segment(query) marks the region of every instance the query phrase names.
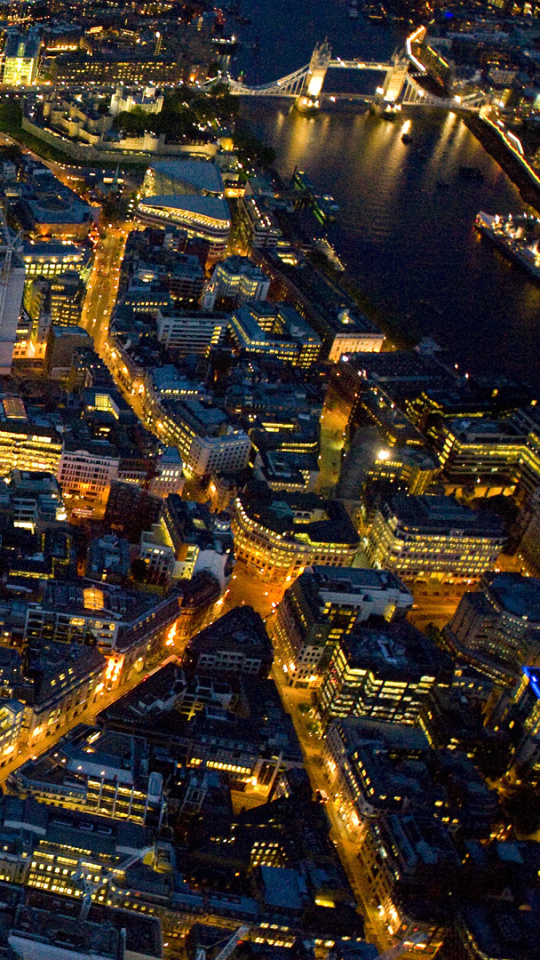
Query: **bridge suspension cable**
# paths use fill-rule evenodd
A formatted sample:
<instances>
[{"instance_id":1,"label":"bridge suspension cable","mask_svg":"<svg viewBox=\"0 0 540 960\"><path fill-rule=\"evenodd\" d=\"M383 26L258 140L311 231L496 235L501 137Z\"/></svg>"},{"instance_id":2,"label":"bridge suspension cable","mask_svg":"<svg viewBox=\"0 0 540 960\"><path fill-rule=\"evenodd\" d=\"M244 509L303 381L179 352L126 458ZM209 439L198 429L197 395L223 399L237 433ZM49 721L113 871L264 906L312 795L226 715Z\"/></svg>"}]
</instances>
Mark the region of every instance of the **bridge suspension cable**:
<instances>
[{"instance_id":1,"label":"bridge suspension cable","mask_svg":"<svg viewBox=\"0 0 540 960\"><path fill-rule=\"evenodd\" d=\"M295 97L300 94L304 86L309 70L309 65L305 65L292 73L275 81L263 85L250 87L240 81L231 80L229 83L229 89L231 94L250 96L280 96Z\"/></svg>"}]
</instances>

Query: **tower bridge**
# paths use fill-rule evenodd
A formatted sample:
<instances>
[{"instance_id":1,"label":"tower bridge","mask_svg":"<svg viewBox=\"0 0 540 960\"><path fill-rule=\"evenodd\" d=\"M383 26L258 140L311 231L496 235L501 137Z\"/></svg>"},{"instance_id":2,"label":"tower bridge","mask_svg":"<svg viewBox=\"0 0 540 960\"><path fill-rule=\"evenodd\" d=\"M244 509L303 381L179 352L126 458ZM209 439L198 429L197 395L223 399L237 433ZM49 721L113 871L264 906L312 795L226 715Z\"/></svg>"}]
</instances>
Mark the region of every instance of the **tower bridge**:
<instances>
[{"instance_id":1,"label":"tower bridge","mask_svg":"<svg viewBox=\"0 0 540 960\"><path fill-rule=\"evenodd\" d=\"M334 100L342 99L380 102L388 104L414 104L422 106L438 106L444 108L477 111L483 103L482 96L446 99L428 93L416 80L411 68L418 74L418 68L424 69L412 54L410 44L406 44L404 50L393 55L392 62L368 61L361 59L346 60L333 56L329 43L325 41L314 48L310 63L285 76L264 85L250 86L238 80L229 80L230 93L239 96L293 98L302 112L314 112L319 108L321 97L330 97ZM331 93L323 88L328 70L370 71L384 74L384 79L373 94Z\"/></svg>"}]
</instances>

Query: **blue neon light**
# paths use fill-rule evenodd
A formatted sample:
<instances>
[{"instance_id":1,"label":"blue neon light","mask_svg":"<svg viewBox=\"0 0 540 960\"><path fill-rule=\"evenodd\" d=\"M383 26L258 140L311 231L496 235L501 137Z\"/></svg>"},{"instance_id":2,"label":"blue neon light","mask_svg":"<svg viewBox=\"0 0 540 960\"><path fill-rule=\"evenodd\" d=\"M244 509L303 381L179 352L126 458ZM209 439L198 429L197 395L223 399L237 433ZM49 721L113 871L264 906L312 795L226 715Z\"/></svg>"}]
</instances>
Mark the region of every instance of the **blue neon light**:
<instances>
[{"instance_id":1,"label":"blue neon light","mask_svg":"<svg viewBox=\"0 0 540 960\"><path fill-rule=\"evenodd\" d=\"M540 700L540 685L537 673L533 673L527 666L522 668L524 674L529 680L531 686L538 699Z\"/></svg>"}]
</instances>

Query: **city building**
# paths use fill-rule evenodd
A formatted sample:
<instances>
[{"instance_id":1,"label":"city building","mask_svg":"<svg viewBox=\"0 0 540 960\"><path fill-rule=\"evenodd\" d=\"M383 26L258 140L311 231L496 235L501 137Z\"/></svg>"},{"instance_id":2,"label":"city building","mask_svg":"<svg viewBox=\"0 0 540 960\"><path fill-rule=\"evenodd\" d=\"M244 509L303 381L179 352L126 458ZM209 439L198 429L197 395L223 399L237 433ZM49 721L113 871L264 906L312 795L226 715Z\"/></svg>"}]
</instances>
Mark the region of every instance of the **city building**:
<instances>
[{"instance_id":1,"label":"city building","mask_svg":"<svg viewBox=\"0 0 540 960\"><path fill-rule=\"evenodd\" d=\"M355 407L355 414L365 414L376 425L383 442L383 447L409 447L419 449L424 449L426 445L426 439L423 434L396 402L392 394L384 389L381 385L369 383L363 385Z\"/></svg>"},{"instance_id":2,"label":"city building","mask_svg":"<svg viewBox=\"0 0 540 960\"><path fill-rule=\"evenodd\" d=\"M440 438L439 462L443 470L447 493L457 493L472 488L474 496L512 494L519 478L519 466L526 438L511 420L494 421L483 417L470 418L458 419L443 423Z\"/></svg>"},{"instance_id":3,"label":"city building","mask_svg":"<svg viewBox=\"0 0 540 960\"><path fill-rule=\"evenodd\" d=\"M53 278L50 284L50 315L52 324L60 326L77 326L81 324L83 302L85 291L84 285L76 271L70 271Z\"/></svg>"},{"instance_id":4,"label":"city building","mask_svg":"<svg viewBox=\"0 0 540 960\"><path fill-rule=\"evenodd\" d=\"M71 364L74 353L81 348L90 346L91 338L87 331L82 326L74 326L52 325L49 317L45 317L45 324L48 329L44 359L45 368L50 379L63 380L68 378L71 371Z\"/></svg>"},{"instance_id":5,"label":"city building","mask_svg":"<svg viewBox=\"0 0 540 960\"><path fill-rule=\"evenodd\" d=\"M127 88L122 86L117 87L115 93L111 95L110 110L110 114L116 117L119 113L126 112L131 112L135 110L141 110L145 113L152 114L156 114L160 113L163 107L164 99L163 95L158 93L156 87L151 84L141 89L134 87Z\"/></svg>"},{"instance_id":6,"label":"city building","mask_svg":"<svg viewBox=\"0 0 540 960\"><path fill-rule=\"evenodd\" d=\"M91 258L91 252L89 248L80 244L65 241L49 239L23 239L21 255L24 263L26 277L41 277L50 278L61 275L68 271L75 271L86 279L89 273Z\"/></svg>"},{"instance_id":7,"label":"city building","mask_svg":"<svg viewBox=\"0 0 540 960\"><path fill-rule=\"evenodd\" d=\"M256 457L253 474L254 478L267 484L270 489L276 491L282 490L290 492L309 492L314 491L319 474L319 464L315 454L300 454L295 452L278 449L279 450L259 450Z\"/></svg>"},{"instance_id":8,"label":"city building","mask_svg":"<svg viewBox=\"0 0 540 960\"><path fill-rule=\"evenodd\" d=\"M162 226L167 223L178 226L187 231L189 237L199 237L210 242L210 259L219 260L226 251L231 225L229 208L224 197L222 177L218 167L211 162L190 160L159 161L149 167L146 173L137 209L141 219Z\"/></svg>"},{"instance_id":9,"label":"city building","mask_svg":"<svg viewBox=\"0 0 540 960\"><path fill-rule=\"evenodd\" d=\"M238 308L232 313L229 324L232 338L240 353L259 355L291 363L301 367L307 368L317 361L322 347L320 339L295 309L286 304L260 304L256 302Z\"/></svg>"},{"instance_id":10,"label":"city building","mask_svg":"<svg viewBox=\"0 0 540 960\"><path fill-rule=\"evenodd\" d=\"M507 730L513 746L511 767L517 779L531 785L537 785L540 780L540 670L536 667L522 667L520 680L512 691L510 698L504 698L500 701L503 715L499 721L500 711L497 706L493 717L488 724L497 731L501 727Z\"/></svg>"},{"instance_id":11,"label":"city building","mask_svg":"<svg viewBox=\"0 0 540 960\"><path fill-rule=\"evenodd\" d=\"M17 751L22 737L23 723L25 712L25 705L18 700L14 699L1 698L0 703L0 766L11 759Z\"/></svg>"},{"instance_id":12,"label":"city building","mask_svg":"<svg viewBox=\"0 0 540 960\"><path fill-rule=\"evenodd\" d=\"M73 916L67 917L54 908L53 902L45 902L42 909L33 906L21 905L17 907L12 926L7 939L11 956L20 960L27 960L38 957L42 960L52 960L59 958L66 960L124 960L126 954L121 933L113 925L93 922Z\"/></svg>"},{"instance_id":13,"label":"city building","mask_svg":"<svg viewBox=\"0 0 540 960\"><path fill-rule=\"evenodd\" d=\"M72 190L57 179L45 166L34 171L26 181L23 192L13 207L13 213L22 229L28 236L37 240L45 238L73 241L82 241L87 237L97 218L98 208L91 207Z\"/></svg>"},{"instance_id":14,"label":"city building","mask_svg":"<svg viewBox=\"0 0 540 960\"><path fill-rule=\"evenodd\" d=\"M56 474L62 451L62 441L60 435L52 428L25 418L24 420L0 420L0 475L5 476L15 469L23 471L37 471Z\"/></svg>"},{"instance_id":15,"label":"city building","mask_svg":"<svg viewBox=\"0 0 540 960\"><path fill-rule=\"evenodd\" d=\"M50 473L14 469L9 475L3 478L6 484L9 504L3 503L4 509L9 509L14 527L27 529L34 533L38 527L41 533L48 527L55 528L57 522L66 521L66 513L61 491L56 477Z\"/></svg>"},{"instance_id":16,"label":"city building","mask_svg":"<svg viewBox=\"0 0 540 960\"><path fill-rule=\"evenodd\" d=\"M185 470L197 476L214 473L239 473L245 469L249 461L251 450L251 442L246 432L238 427L222 410L198 400L187 400L183 401L165 401L162 406L161 418L156 425L158 436L170 446L177 446L185 466Z\"/></svg>"},{"instance_id":17,"label":"city building","mask_svg":"<svg viewBox=\"0 0 540 960\"><path fill-rule=\"evenodd\" d=\"M183 662L186 668L200 674L237 674L255 676L265 679L269 675L273 660L272 646L261 617L250 606L241 606L233 609L191 639L184 655Z\"/></svg>"},{"instance_id":18,"label":"city building","mask_svg":"<svg viewBox=\"0 0 540 960\"><path fill-rule=\"evenodd\" d=\"M167 497L163 505L162 521L174 547L176 562L176 575L183 579L191 579L202 570L212 573L224 589L232 571L234 542L228 513L211 513L207 505L182 500L178 494L172 494Z\"/></svg>"},{"instance_id":19,"label":"city building","mask_svg":"<svg viewBox=\"0 0 540 960\"><path fill-rule=\"evenodd\" d=\"M481 902L464 903L461 906L448 939L448 950L461 960L497 960L501 957L505 957L509 960L521 960L526 956L533 960L537 960L540 955L540 946L536 937L533 911L524 911L515 903L508 902L503 904L495 899L486 899ZM523 860L521 852L518 856Z\"/></svg>"},{"instance_id":20,"label":"city building","mask_svg":"<svg viewBox=\"0 0 540 960\"><path fill-rule=\"evenodd\" d=\"M282 236L281 230L273 213L267 205L264 198L244 195L240 200L240 210L242 214L247 238L252 247L256 249L276 248Z\"/></svg>"},{"instance_id":21,"label":"city building","mask_svg":"<svg viewBox=\"0 0 540 960\"><path fill-rule=\"evenodd\" d=\"M367 822L359 849L359 859L365 873L368 897L377 906L379 917L392 943L396 945L414 932L423 936L423 955L433 957L442 945L448 932L452 917L448 901L452 891L458 887L460 872L460 859L450 834L442 823L424 816L390 814L374 821Z\"/></svg>"},{"instance_id":22,"label":"city building","mask_svg":"<svg viewBox=\"0 0 540 960\"><path fill-rule=\"evenodd\" d=\"M519 550L528 568L533 575L540 576L540 484L531 496L528 502L524 522L525 528L519 546Z\"/></svg>"},{"instance_id":23,"label":"city building","mask_svg":"<svg viewBox=\"0 0 540 960\"><path fill-rule=\"evenodd\" d=\"M22 688L21 697L27 705L25 712L23 734L25 740L31 748L43 743L56 732L97 702L104 690L107 672L107 660L96 648L84 645L48 642L43 635L35 638L35 619L31 630L30 615L27 620L29 644L27 682Z\"/></svg>"},{"instance_id":24,"label":"city building","mask_svg":"<svg viewBox=\"0 0 540 960\"><path fill-rule=\"evenodd\" d=\"M477 592L465 592L447 629L453 645L480 669L489 670L496 676L498 672L505 681L513 674L517 677L522 666L540 666L540 580L514 573L496 573L484 577Z\"/></svg>"},{"instance_id":25,"label":"city building","mask_svg":"<svg viewBox=\"0 0 540 960\"><path fill-rule=\"evenodd\" d=\"M158 457L155 467L155 471L149 485L149 493L158 497L164 498L173 493L181 495L185 484L185 479L183 473L183 464L178 449L174 447L166 447L164 451Z\"/></svg>"},{"instance_id":26,"label":"city building","mask_svg":"<svg viewBox=\"0 0 540 960\"><path fill-rule=\"evenodd\" d=\"M359 549L358 535L342 504L336 500L325 500L313 493L272 492L264 483L253 481L236 497L232 506L232 526L235 537L235 550L237 559L242 559L250 571L257 572L267 580L287 583L296 578L307 567L314 564L350 567Z\"/></svg>"},{"instance_id":27,"label":"city building","mask_svg":"<svg viewBox=\"0 0 540 960\"><path fill-rule=\"evenodd\" d=\"M396 623L379 626L361 623L349 634L343 634L334 646L327 673L317 693L317 709L323 723L327 724L334 717L362 716L415 726L424 702L434 684L448 684L452 674L451 660L438 649L423 633L406 621Z\"/></svg>"},{"instance_id":28,"label":"city building","mask_svg":"<svg viewBox=\"0 0 540 960\"><path fill-rule=\"evenodd\" d=\"M505 540L502 523L496 516L483 512L477 512L456 502L453 498L434 495L413 496L405 494L396 494L378 507L366 545L366 556L373 566L392 570L405 579L435 579L443 581L473 581L494 567Z\"/></svg>"},{"instance_id":29,"label":"city building","mask_svg":"<svg viewBox=\"0 0 540 960\"><path fill-rule=\"evenodd\" d=\"M36 643L41 639L53 642L60 648L71 649L81 645L98 648L106 656L129 645L126 638L139 621L144 621L146 616L157 604L154 596L140 592L132 592L102 583L98 585L90 579L71 582L50 579L47 583L40 601L31 601L27 604L24 637L28 643ZM179 607L176 599L176 613Z\"/></svg>"},{"instance_id":30,"label":"city building","mask_svg":"<svg viewBox=\"0 0 540 960\"><path fill-rule=\"evenodd\" d=\"M58 466L58 477L64 496L68 501L72 498L81 498L95 504L105 506L112 482L118 478L120 459L117 450L105 441L88 440L83 444L79 443L79 437L71 438L67 435L64 440L64 445Z\"/></svg>"},{"instance_id":31,"label":"city building","mask_svg":"<svg viewBox=\"0 0 540 960\"><path fill-rule=\"evenodd\" d=\"M360 424L354 434L354 442L358 455L355 460L356 471L358 479L358 490L367 489L374 483L381 481L385 486L391 484L401 490L406 490L412 494L422 495L435 480L440 469L436 457L424 447L409 445L391 445L378 427L371 424Z\"/></svg>"},{"instance_id":32,"label":"city building","mask_svg":"<svg viewBox=\"0 0 540 960\"><path fill-rule=\"evenodd\" d=\"M162 774L151 771L152 760L148 745L144 739L80 724L39 758L29 760L10 775L10 788L16 792L59 807L142 824L159 826L165 808Z\"/></svg>"},{"instance_id":33,"label":"city building","mask_svg":"<svg viewBox=\"0 0 540 960\"><path fill-rule=\"evenodd\" d=\"M516 427L526 435L526 440L522 450L519 467L520 485L527 493L532 494L540 484L540 408L535 404L520 409L513 417Z\"/></svg>"},{"instance_id":34,"label":"city building","mask_svg":"<svg viewBox=\"0 0 540 960\"><path fill-rule=\"evenodd\" d=\"M364 821L378 817L385 813L399 813L411 807L424 808L431 807L434 815L446 806L444 791L431 783L432 778L425 764L431 760L431 748L424 732L418 728L364 718L348 718L333 720L326 732L324 759L332 787L339 800L339 813L352 839L360 840Z\"/></svg>"},{"instance_id":35,"label":"city building","mask_svg":"<svg viewBox=\"0 0 540 960\"><path fill-rule=\"evenodd\" d=\"M215 266L212 277L205 290L202 305L204 310L213 310L217 298L228 298L238 303L245 301L265 301L270 287L270 281L259 267L247 258L234 254Z\"/></svg>"},{"instance_id":36,"label":"city building","mask_svg":"<svg viewBox=\"0 0 540 960\"><path fill-rule=\"evenodd\" d=\"M85 862L86 872L105 883L110 872L117 868L116 878L122 877L122 864L130 862L148 851L148 833L142 825L130 822L114 821L109 818L41 803L36 800L11 796L2 798L0 805L0 828L4 837L7 832L13 844L0 860L3 875L12 881L39 890L81 899L84 893L81 877L81 861ZM93 882L92 891L98 893L99 887Z\"/></svg>"},{"instance_id":37,"label":"city building","mask_svg":"<svg viewBox=\"0 0 540 960\"><path fill-rule=\"evenodd\" d=\"M132 543L138 542L142 531L151 528L153 524L159 521L162 503L161 498L153 495L141 487L132 483L113 481L107 503L104 521L107 525L124 536Z\"/></svg>"},{"instance_id":38,"label":"city building","mask_svg":"<svg viewBox=\"0 0 540 960\"><path fill-rule=\"evenodd\" d=\"M246 673L236 677L234 671L225 674L220 672L214 677L206 673L194 674L184 670L176 663L169 663L140 684L138 688L107 708L106 715L107 728L120 730L147 737L157 748L181 748L187 768L221 771L240 783L258 787L262 798L268 798L279 775L283 770L302 765L301 752L290 716L285 712L273 681ZM243 693L240 698L233 692L241 688Z\"/></svg>"},{"instance_id":39,"label":"city building","mask_svg":"<svg viewBox=\"0 0 540 960\"><path fill-rule=\"evenodd\" d=\"M109 51L105 53L97 53L92 56L85 52L66 53L47 60L45 66L48 75L54 82L72 84L93 82L106 84L115 83L125 84L178 83L182 77L182 67L174 58L161 55L149 56L147 50L137 52Z\"/></svg>"},{"instance_id":40,"label":"city building","mask_svg":"<svg viewBox=\"0 0 540 960\"><path fill-rule=\"evenodd\" d=\"M3 54L3 68L2 77L3 83L13 86L32 84L37 76L41 43L39 32L35 29L30 29L24 33L17 30L10 30L7 34L6 42Z\"/></svg>"},{"instance_id":41,"label":"city building","mask_svg":"<svg viewBox=\"0 0 540 960\"><path fill-rule=\"evenodd\" d=\"M212 349L219 346L222 342L228 325L228 317L223 314L196 310L192 311L173 308L166 309L158 308L156 320L158 340L168 349L183 355L194 353L209 356Z\"/></svg>"},{"instance_id":42,"label":"city building","mask_svg":"<svg viewBox=\"0 0 540 960\"><path fill-rule=\"evenodd\" d=\"M284 262L272 251L259 250L255 258L279 287L283 297L293 304L323 341L323 354L335 363L342 357L360 352L381 352L385 337L365 315L359 311L357 306L345 291L308 260L303 260L296 266Z\"/></svg>"},{"instance_id":43,"label":"city building","mask_svg":"<svg viewBox=\"0 0 540 960\"><path fill-rule=\"evenodd\" d=\"M341 637L349 635L357 623L364 622L372 617L383 618L388 622L405 617L413 603L413 597L392 572L353 568L340 568L315 565L306 570L288 587L269 624L269 630L273 640L277 656L289 685L301 687L318 686L322 681L334 647Z\"/></svg>"},{"instance_id":44,"label":"city building","mask_svg":"<svg viewBox=\"0 0 540 960\"><path fill-rule=\"evenodd\" d=\"M229 518L226 514L211 513L206 505L193 502L182 501L178 494L171 494L164 500L160 520L141 534L139 557L145 563L151 579L191 580L195 575L203 571L212 574L223 591L230 580L233 563L233 540Z\"/></svg>"},{"instance_id":45,"label":"city building","mask_svg":"<svg viewBox=\"0 0 540 960\"><path fill-rule=\"evenodd\" d=\"M86 575L89 579L110 582L126 582L131 566L129 542L113 533L93 538L88 547L86 562Z\"/></svg>"}]
</instances>

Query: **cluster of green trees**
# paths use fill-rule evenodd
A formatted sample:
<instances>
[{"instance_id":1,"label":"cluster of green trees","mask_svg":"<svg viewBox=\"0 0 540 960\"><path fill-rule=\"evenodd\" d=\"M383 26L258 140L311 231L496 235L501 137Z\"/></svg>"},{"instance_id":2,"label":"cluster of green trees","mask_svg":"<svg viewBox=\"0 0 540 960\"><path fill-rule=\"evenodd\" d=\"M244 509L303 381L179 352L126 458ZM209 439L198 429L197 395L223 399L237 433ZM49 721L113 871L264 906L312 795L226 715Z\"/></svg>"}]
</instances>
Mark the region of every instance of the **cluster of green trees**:
<instances>
[{"instance_id":1,"label":"cluster of green trees","mask_svg":"<svg viewBox=\"0 0 540 960\"><path fill-rule=\"evenodd\" d=\"M238 108L238 100L230 94L225 84L216 83L208 93L201 93L194 88L183 87L168 94L165 98L163 109L159 114L149 114L138 108L130 112L121 112L117 118L117 125L127 136L139 136L149 130L157 135L164 134L170 140L197 139L201 137L200 125L209 124L228 127L235 119Z\"/></svg>"},{"instance_id":2,"label":"cluster of green trees","mask_svg":"<svg viewBox=\"0 0 540 960\"><path fill-rule=\"evenodd\" d=\"M238 98L231 95L226 84L217 82L208 92L203 93L187 86L177 89L166 96L162 111L158 114L149 114L138 108L130 112L121 112L117 118L117 126L126 136L141 136L146 132L151 132L157 135L164 134L169 141L185 141L201 139L204 135L200 127L210 123L212 127L235 127L239 104ZM253 166L271 167L275 160L275 153L273 149L264 145L248 130L241 129L233 134L234 147L244 168L248 169Z\"/></svg>"}]
</instances>

